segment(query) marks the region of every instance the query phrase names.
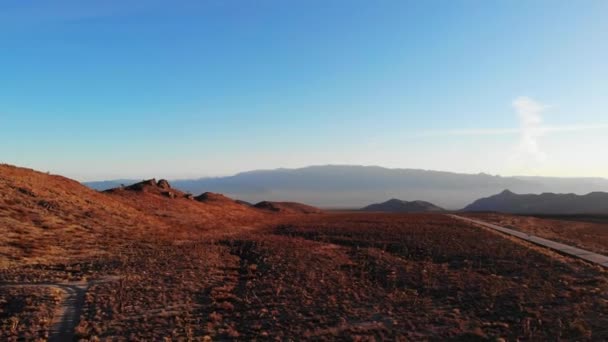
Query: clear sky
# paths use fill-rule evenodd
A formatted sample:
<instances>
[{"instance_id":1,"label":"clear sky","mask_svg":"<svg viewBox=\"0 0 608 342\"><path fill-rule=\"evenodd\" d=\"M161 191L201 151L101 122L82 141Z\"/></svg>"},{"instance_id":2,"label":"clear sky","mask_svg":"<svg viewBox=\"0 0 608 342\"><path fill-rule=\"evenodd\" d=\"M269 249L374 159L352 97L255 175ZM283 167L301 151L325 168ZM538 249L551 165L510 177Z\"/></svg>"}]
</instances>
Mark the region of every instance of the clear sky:
<instances>
[{"instance_id":1,"label":"clear sky","mask_svg":"<svg viewBox=\"0 0 608 342\"><path fill-rule=\"evenodd\" d=\"M251 169L330 164L357 164L509 175L608 176L608 8L608 1L511 0L497 1L314 0L80 1L4 0L0 2L0 161L62 174L81 180L156 177L178 178L228 174Z\"/></svg>"}]
</instances>

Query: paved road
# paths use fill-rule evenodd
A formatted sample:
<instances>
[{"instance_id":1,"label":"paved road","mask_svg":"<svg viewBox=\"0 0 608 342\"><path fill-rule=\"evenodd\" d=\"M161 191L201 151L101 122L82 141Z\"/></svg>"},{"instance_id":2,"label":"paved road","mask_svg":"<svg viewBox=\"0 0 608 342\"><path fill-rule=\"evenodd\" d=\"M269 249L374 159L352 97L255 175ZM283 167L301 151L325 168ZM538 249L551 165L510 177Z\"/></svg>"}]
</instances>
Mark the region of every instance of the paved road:
<instances>
[{"instance_id":1,"label":"paved road","mask_svg":"<svg viewBox=\"0 0 608 342\"><path fill-rule=\"evenodd\" d=\"M599 254L586 250L567 245L533 235L500 226L482 221L456 215L448 215L448 216L494 230L531 242L538 245L550 248L564 254L588 261L592 263L600 265L604 267L608 267L608 256Z\"/></svg>"},{"instance_id":2,"label":"paved road","mask_svg":"<svg viewBox=\"0 0 608 342\"><path fill-rule=\"evenodd\" d=\"M4 287L43 287L54 288L62 292L63 294L60 304L53 316L53 322L49 332L49 342L74 341L74 330L77 325L84 306L84 301L86 292L91 285L117 280L120 278L111 276L88 282L47 283L26 283L4 284L0 285Z\"/></svg>"}]
</instances>

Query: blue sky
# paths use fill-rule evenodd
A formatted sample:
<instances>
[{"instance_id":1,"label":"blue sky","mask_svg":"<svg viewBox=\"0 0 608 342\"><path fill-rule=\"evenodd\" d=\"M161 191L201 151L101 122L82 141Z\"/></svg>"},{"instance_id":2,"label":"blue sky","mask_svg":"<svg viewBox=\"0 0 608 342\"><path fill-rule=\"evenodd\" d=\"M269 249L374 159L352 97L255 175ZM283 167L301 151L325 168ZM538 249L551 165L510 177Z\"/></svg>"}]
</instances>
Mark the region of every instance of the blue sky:
<instances>
[{"instance_id":1,"label":"blue sky","mask_svg":"<svg viewBox=\"0 0 608 342\"><path fill-rule=\"evenodd\" d=\"M608 177L608 160L601 148L608 145L608 1L594 1L384 1L273 1L37 1L9 0L0 2L0 161L62 174L81 180L156 177L179 178L229 174L250 169L303 166L317 164L357 164L444 170L477 173Z\"/></svg>"}]
</instances>

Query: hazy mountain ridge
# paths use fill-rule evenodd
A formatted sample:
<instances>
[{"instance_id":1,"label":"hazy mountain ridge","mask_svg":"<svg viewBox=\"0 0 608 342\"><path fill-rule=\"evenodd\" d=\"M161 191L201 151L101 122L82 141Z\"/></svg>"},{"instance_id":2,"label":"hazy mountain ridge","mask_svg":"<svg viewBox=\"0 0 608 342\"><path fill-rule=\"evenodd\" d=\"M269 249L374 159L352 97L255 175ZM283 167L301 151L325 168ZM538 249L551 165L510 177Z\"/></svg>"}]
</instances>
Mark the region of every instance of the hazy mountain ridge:
<instances>
[{"instance_id":1,"label":"hazy mountain ridge","mask_svg":"<svg viewBox=\"0 0 608 342\"><path fill-rule=\"evenodd\" d=\"M608 180L600 178L509 177L495 176L482 173L478 174L468 174L416 169L391 169L374 166L327 165L292 169L260 170L244 172L232 176L208 178L178 180L170 181L175 188L192 193L199 193L207 191L224 193L231 197L255 203L262 200L303 202L322 207L360 208L370 203L380 202L388 198L420 199L448 209L461 209L475 200L495 194L505 189L521 193L541 193L545 192L585 194L596 191L608 191ZM84 184L99 190L120 185L111 181L89 182ZM123 184L128 180L121 180Z\"/></svg>"},{"instance_id":2,"label":"hazy mountain ridge","mask_svg":"<svg viewBox=\"0 0 608 342\"><path fill-rule=\"evenodd\" d=\"M608 214L608 193L604 192L593 192L585 195L567 194L544 193L539 195L533 194L518 194L506 190L498 194L477 200L463 209L465 211L491 211L521 214Z\"/></svg>"}]
</instances>

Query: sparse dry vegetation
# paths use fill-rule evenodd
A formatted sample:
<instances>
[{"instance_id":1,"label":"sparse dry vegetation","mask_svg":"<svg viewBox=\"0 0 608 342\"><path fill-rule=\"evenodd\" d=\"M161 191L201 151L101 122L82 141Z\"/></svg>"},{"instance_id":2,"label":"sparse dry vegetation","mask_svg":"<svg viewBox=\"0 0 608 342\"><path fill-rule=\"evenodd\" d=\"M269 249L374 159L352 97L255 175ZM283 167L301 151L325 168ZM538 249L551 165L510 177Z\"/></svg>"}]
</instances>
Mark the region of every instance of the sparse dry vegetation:
<instances>
[{"instance_id":1,"label":"sparse dry vegetation","mask_svg":"<svg viewBox=\"0 0 608 342\"><path fill-rule=\"evenodd\" d=\"M307 215L295 212L285 213L248 207L217 196L199 202L191 196L166 196L161 192L124 189L100 194L63 178L2 165L0 220L0 254L7 265L0 269L0 284L88 281L75 334L81 340L250 340L254 339L371 340L602 340L608 338L608 278L605 270L579 261L557 256L439 214L318 213ZM0 291L0 340L45 339L60 297L49 287L1 286ZM94 282L113 275L112 282Z\"/></svg>"},{"instance_id":2,"label":"sparse dry vegetation","mask_svg":"<svg viewBox=\"0 0 608 342\"><path fill-rule=\"evenodd\" d=\"M527 216L492 213L468 213L467 216L473 217L541 237L595 252L608 256L608 217L596 215L546 215L542 217Z\"/></svg>"},{"instance_id":3,"label":"sparse dry vegetation","mask_svg":"<svg viewBox=\"0 0 608 342\"><path fill-rule=\"evenodd\" d=\"M46 340L50 326L52 322L54 312L59 301L61 294L52 289L41 287L2 287L0 290L0 336L3 340L10 341L16 341L24 339L33 341L38 340Z\"/></svg>"}]
</instances>

